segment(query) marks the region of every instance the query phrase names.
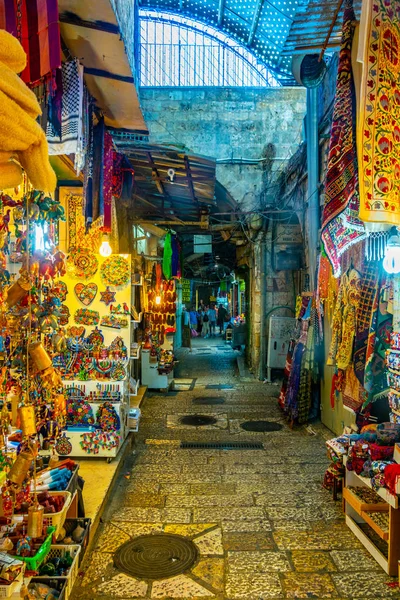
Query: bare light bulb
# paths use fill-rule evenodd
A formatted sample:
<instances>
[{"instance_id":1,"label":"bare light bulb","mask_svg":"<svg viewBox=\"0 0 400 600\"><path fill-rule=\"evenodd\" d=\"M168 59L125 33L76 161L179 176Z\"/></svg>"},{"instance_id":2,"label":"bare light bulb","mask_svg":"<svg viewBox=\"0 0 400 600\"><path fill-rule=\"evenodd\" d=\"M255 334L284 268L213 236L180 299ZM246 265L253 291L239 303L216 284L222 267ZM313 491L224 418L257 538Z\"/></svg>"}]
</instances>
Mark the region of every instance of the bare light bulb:
<instances>
[{"instance_id":1,"label":"bare light bulb","mask_svg":"<svg viewBox=\"0 0 400 600\"><path fill-rule=\"evenodd\" d=\"M386 272L390 274L396 274L400 272L400 238L397 236L391 236L388 241L386 249L385 256L383 260L383 266Z\"/></svg>"},{"instance_id":2,"label":"bare light bulb","mask_svg":"<svg viewBox=\"0 0 400 600\"><path fill-rule=\"evenodd\" d=\"M161 303L161 296L157 295L155 299L155 303L158 305L162 304Z\"/></svg>"},{"instance_id":3,"label":"bare light bulb","mask_svg":"<svg viewBox=\"0 0 400 600\"><path fill-rule=\"evenodd\" d=\"M112 249L108 241L108 236L109 235L105 234L103 236L103 240L99 249L99 252L101 256L106 257L110 256L112 253Z\"/></svg>"}]
</instances>

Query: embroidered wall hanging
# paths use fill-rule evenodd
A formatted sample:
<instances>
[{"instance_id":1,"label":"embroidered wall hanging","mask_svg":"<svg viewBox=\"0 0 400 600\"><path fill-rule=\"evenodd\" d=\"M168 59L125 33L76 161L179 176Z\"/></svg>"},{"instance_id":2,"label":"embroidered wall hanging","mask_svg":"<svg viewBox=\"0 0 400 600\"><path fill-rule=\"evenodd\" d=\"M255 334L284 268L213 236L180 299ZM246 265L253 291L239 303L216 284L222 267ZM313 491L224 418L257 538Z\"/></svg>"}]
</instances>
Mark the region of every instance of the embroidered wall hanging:
<instances>
[{"instance_id":1,"label":"embroidered wall hanging","mask_svg":"<svg viewBox=\"0 0 400 600\"><path fill-rule=\"evenodd\" d=\"M357 131L357 143L360 171L364 176L360 178L360 216L364 221L379 223L383 225L399 224L400 220L400 84L399 80L400 70L400 6L398 0L363 0L362 7L358 60L363 63L363 69L359 96L360 102L359 112L360 118Z\"/></svg>"},{"instance_id":2,"label":"embroidered wall hanging","mask_svg":"<svg viewBox=\"0 0 400 600\"><path fill-rule=\"evenodd\" d=\"M325 189L324 209L322 219L322 239L326 253L332 265L334 276L338 277L341 272L340 257L350 246L366 237L365 227L358 217L359 202L358 170L356 149L355 104L355 93L351 61L351 54L355 17L351 0L346 0L343 22L342 39L339 59L335 98L330 139Z\"/></svg>"}]
</instances>

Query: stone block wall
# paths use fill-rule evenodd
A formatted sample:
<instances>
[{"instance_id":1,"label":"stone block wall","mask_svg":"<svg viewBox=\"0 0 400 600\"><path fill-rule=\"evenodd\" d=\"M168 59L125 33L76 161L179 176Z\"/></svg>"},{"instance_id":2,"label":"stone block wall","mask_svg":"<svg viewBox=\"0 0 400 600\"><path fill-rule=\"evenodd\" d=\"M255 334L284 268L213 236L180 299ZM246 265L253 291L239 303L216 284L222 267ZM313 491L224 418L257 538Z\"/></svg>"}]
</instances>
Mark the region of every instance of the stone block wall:
<instances>
[{"instance_id":1,"label":"stone block wall","mask_svg":"<svg viewBox=\"0 0 400 600\"><path fill-rule=\"evenodd\" d=\"M151 142L182 146L188 151L218 159L233 159L230 164L217 163L217 179L243 207L251 207L259 200L261 193L266 202L271 203L279 200L276 196L276 177L292 154L296 151L302 139L303 121L305 110L305 90L301 88L167 88L156 87L152 88L140 88L140 100L144 116L149 129ZM260 160L255 164L232 164L237 159L246 159Z\"/></svg>"}]
</instances>

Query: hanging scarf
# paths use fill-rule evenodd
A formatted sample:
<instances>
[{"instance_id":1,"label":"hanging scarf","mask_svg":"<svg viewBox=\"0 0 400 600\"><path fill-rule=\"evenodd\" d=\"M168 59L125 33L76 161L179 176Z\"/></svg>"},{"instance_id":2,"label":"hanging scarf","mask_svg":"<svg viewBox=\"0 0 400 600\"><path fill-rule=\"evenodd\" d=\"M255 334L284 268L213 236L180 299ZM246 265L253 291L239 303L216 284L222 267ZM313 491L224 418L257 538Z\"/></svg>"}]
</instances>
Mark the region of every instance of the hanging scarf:
<instances>
[{"instance_id":1,"label":"hanging scarf","mask_svg":"<svg viewBox=\"0 0 400 600\"><path fill-rule=\"evenodd\" d=\"M360 28L360 40L358 52L358 59L363 65L359 97L360 106L357 112L360 116L357 132L357 143L359 163L364 175L360 181L360 216L364 221L378 223L382 225L399 224L400 218L400 88L399 84L400 66L400 6L398 0L363 0Z\"/></svg>"},{"instance_id":2,"label":"hanging scarf","mask_svg":"<svg viewBox=\"0 0 400 600\"><path fill-rule=\"evenodd\" d=\"M82 147L82 130L83 108L83 66L79 64L79 60L75 59L74 60L64 63L62 67L62 87L63 91L62 100L62 110L61 137L53 127L52 122L48 122L46 134L49 146L49 155L80 154Z\"/></svg>"},{"instance_id":3,"label":"hanging scarf","mask_svg":"<svg viewBox=\"0 0 400 600\"><path fill-rule=\"evenodd\" d=\"M168 231L165 237L163 257L163 261L162 265L164 277L168 280L170 280L172 276L172 246L171 233Z\"/></svg>"},{"instance_id":4,"label":"hanging scarf","mask_svg":"<svg viewBox=\"0 0 400 600\"><path fill-rule=\"evenodd\" d=\"M104 132L104 140L103 167L101 173L101 182L100 186L101 196L101 208L100 213L104 218L103 227L103 231L111 232L112 206L112 195L113 173L113 144L112 137L106 129Z\"/></svg>"},{"instance_id":5,"label":"hanging scarf","mask_svg":"<svg viewBox=\"0 0 400 600\"><path fill-rule=\"evenodd\" d=\"M60 30L59 25L58 0L0 0L0 29L4 29L19 39L27 56L27 66L21 74L22 81L31 86L40 84L44 78L51 76L52 71L61 66Z\"/></svg>"},{"instance_id":6,"label":"hanging scarf","mask_svg":"<svg viewBox=\"0 0 400 600\"><path fill-rule=\"evenodd\" d=\"M340 257L350 246L366 237L365 227L358 217L359 204L358 171L355 141L356 132L355 127L355 95L353 77L351 65L351 51L355 25L355 17L351 0L346 0L343 22L342 37L330 140L325 188L325 195L322 222L322 239L326 253L332 265L335 277L339 276L341 271Z\"/></svg>"},{"instance_id":7,"label":"hanging scarf","mask_svg":"<svg viewBox=\"0 0 400 600\"><path fill-rule=\"evenodd\" d=\"M123 184L123 165L124 155L113 150L113 164L112 187L112 193L113 197L119 199L121 196Z\"/></svg>"}]
</instances>

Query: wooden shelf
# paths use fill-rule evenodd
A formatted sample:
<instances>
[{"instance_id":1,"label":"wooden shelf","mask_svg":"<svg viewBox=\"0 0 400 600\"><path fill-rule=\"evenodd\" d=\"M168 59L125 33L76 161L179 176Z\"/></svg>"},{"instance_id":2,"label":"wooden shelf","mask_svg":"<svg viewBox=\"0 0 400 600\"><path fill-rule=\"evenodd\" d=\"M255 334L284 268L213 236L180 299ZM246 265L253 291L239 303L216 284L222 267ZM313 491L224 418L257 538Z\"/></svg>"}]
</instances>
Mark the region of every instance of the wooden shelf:
<instances>
[{"instance_id":1,"label":"wooden shelf","mask_svg":"<svg viewBox=\"0 0 400 600\"><path fill-rule=\"evenodd\" d=\"M381 498L391 506L396 509L398 508L398 497L392 494L385 488L381 487L380 489L374 490ZM367 487L373 489L370 478L360 477L362 476L358 475L353 471L347 471L346 469L346 473L350 473L354 474L358 481ZM343 456L343 464L346 466L348 458L347 456ZM400 481L397 485L397 488L400 492Z\"/></svg>"},{"instance_id":2,"label":"wooden shelf","mask_svg":"<svg viewBox=\"0 0 400 600\"><path fill-rule=\"evenodd\" d=\"M346 514L346 523L355 535L364 546L383 569L387 574L390 574L389 569L389 564L388 560L380 551L374 544L370 539L359 526L355 520L350 516ZM393 575L397 574L396 571Z\"/></svg>"},{"instance_id":3,"label":"wooden shelf","mask_svg":"<svg viewBox=\"0 0 400 600\"><path fill-rule=\"evenodd\" d=\"M361 516L365 521L379 536L382 539L387 542L389 539L389 529L385 530L381 528L381 527L372 517L372 513L378 511L362 511ZM388 526L389 528L389 523Z\"/></svg>"},{"instance_id":4,"label":"wooden shelf","mask_svg":"<svg viewBox=\"0 0 400 600\"><path fill-rule=\"evenodd\" d=\"M389 506L386 502L376 503L367 503L365 502L351 490L347 488L343 488L343 497L354 509L361 517L363 511L377 511L385 512L389 510Z\"/></svg>"}]
</instances>

